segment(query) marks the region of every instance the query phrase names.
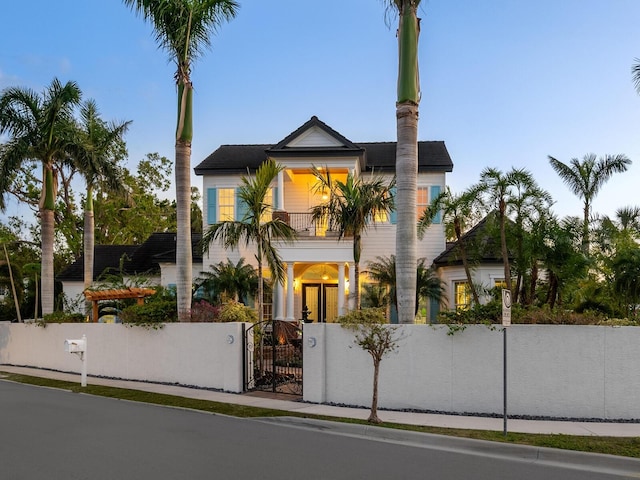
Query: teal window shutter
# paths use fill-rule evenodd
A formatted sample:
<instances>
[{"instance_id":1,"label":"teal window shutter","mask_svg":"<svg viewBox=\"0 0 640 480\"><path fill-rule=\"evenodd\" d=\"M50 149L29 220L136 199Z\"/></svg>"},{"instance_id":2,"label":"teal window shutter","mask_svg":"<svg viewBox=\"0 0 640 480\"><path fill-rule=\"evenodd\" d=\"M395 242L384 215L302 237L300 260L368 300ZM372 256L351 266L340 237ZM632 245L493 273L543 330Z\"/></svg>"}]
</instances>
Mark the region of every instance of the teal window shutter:
<instances>
[{"instance_id":1,"label":"teal window shutter","mask_svg":"<svg viewBox=\"0 0 640 480\"><path fill-rule=\"evenodd\" d=\"M236 188L236 194L235 217L235 221L241 221L247 216L248 210L246 203L241 199L238 193L240 191Z\"/></svg>"},{"instance_id":2,"label":"teal window shutter","mask_svg":"<svg viewBox=\"0 0 640 480\"><path fill-rule=\"evenodd\" d=\"M273 187L272 190L272 204L273 210L279 210L282 208L281 207L278 202L279 201L278 194L278 187Z\"/></svg>"},{"instance_id":3,"label":"teal window shutter","mask_svg":"<svg viewBox=\"0 0 640 480\"><path fill-rule=\"evenodd\" d=\"M439 185L435 185L430 187L430 203L434 200L440 195L441 191L441 186ZM440 224L442 220L442 215L441 211L438 211L435 215L433 219L432 223L436 224Z\"/></svg>"},{"instance_id":4,"label":"teal window shutter","mask_svg":"<svg viewBox=\"0 0 640 480\"><path fill-rule=\"evenodd\" d=\"M389 222L392 224L397 224L397 211L395 207L394 210L390 212L389 217ZM391 191L391 195L395 200L396 194L396 187L394 187L389 191Z\"/></svg>"},{"instance_id":5,"label":"teal window shutter","mask_svg":"<svg viewBox=\"0 0 640 480\"><path fill-rule=\"evenodd\" d=\"M217 192L216 188L207 188L207 221L209 225L217 223Z\"/></svg>"}]
</instances>

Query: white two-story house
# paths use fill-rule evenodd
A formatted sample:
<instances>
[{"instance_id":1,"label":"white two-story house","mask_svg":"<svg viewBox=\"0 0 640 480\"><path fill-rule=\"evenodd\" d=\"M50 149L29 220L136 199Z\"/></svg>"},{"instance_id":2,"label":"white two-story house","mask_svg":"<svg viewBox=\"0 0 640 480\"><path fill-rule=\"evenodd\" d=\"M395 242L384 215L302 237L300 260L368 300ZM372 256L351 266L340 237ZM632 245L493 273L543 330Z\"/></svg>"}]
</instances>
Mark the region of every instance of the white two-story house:
<instances>
[{"instance_id":1,"label":"white two-story house","mask_svg":"<svg viewBox=\"0 0 640 480\"><path fill-rule=\"evenodd\" d=\"M293 244L278 244L278 252L286 266L286 282L282 285L277 285L273 294L273 318L298 321L305 305L312 312L308 317L316 321L332 322L347 310L355 288L352 238L338 239L323 225L312 222L309 208L322 202L322 194L315 187L317 181L312 172L312 167L327 169L333 178L344 179L349 172L358 175L380 174L391 179L395 174L396 142L354 143L314 116L310 120L277 143L258 145L222 145L195 167L195 173L203 177L204 229L222 220L238 219L242 216L236 194L242 176L254 173L261 163L270 157L284 167L272 187L270 202L274 212L298 231L299 237ZM435 196L441 192L446 183L446 174L452 171L453 164L443 141L420 141L418 145L418 190L416 210L418 216ZM396 229L396 214L392 213L370 227L362 238L361 270L365 270L368 261L395 253ZM437 216L418 246L418 255L425 258L428 266L445 248L445 231ZM240 248L233 251L226 250L219 244L212 244L203 258L203 270L208 271L211 265L230 259L235 262L244 257L246 262L256 264L252 248ZM361 275L361 283L367 281L366 275Z\"/></svg>"}]
</instances>

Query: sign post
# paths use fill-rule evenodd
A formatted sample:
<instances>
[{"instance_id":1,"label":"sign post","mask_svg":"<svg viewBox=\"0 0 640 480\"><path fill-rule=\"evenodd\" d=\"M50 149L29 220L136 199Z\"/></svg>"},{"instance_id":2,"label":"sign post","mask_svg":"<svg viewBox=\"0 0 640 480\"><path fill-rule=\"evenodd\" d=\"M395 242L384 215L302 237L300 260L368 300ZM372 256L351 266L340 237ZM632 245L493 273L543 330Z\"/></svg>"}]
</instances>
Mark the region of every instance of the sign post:
<instances>
[{"instance_id":1,"label":"sign post","mask_svg":"<svg viewBox=\"0 0 640 480\"><path fill-rule=\"evenodd\" d=\"M502 314L503 336L503 432L506 437L507 434L507 355L507 327L511 325L511 291L507 289L502 289Z\"/></svg>"}]
</instances>

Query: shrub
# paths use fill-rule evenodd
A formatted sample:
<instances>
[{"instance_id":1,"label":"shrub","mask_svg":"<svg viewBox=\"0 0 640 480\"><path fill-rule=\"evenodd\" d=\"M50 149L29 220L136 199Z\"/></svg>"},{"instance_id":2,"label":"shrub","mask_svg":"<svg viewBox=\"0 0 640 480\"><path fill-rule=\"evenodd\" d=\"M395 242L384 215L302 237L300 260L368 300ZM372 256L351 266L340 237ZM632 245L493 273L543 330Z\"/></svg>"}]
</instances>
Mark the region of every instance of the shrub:
<instances>
[{"instance_id":1,"label":"shrub","mask_svg":"<svg viewBox=\"0 0 640 480\"><path fill-rule=\"evenodd\" d=\"M177 322L177 309L175 301L167 300L157 300L140 305L133 305L126 308L120 313L120 317L123 323L133 325L146 326L154 328L158 328L164 323Z\"/></svg>"},{"instance_id":2,"label":"shrub","mask_svg":"<svg viewBox=\"0 0 640 480\"><path fill-rule=\"evenodd\" d=\"M85 316L81 313L66 313L62 311L57 311L52 313L44 315L43 319L43 323L81 323L85 321Z\"/></svg>"},{"instance_id":3,"label":"shrub","mask_svg":"<svg viewBox=\"0 0 640 480\"><path fill-rule=\"evenodd\" d=\"M205 300L201 300L201 301L194 303L191 310L191 322L215 322L220 313L221 307L212 305Z\"/></svg>"},{"instance_id":4,"label":"shrub","mask_svg":"<svg viewBox=\"0 0 640 480\"><path fill-rule=\"evenodd\" d=\"M255 323L258 319L257 314L254 309L249 308L243 304L235 302L230 302L225 304L221 307L217 317L214 321L221 322L246 322Z\"/></svg>"}]
</instances>

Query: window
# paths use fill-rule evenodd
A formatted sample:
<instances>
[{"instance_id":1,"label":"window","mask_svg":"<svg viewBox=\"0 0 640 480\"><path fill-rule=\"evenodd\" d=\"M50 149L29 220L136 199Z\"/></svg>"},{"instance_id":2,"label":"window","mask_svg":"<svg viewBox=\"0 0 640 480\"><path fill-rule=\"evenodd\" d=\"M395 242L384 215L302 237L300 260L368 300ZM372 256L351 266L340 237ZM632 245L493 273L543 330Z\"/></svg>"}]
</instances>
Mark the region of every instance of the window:
<instances>
[{"instance_id":1,"label":"window","mask_svg":"<svg viewBox=\"0 0 640 480\"><path fill-rule=\"evenodd\" d=\"M416 191L416 221L420 221L419 220L424 211L429 205L429 200L428 189L425 187L418 187Z\"/></svg>"},{"instance_id":2,"label":"window","mask_svg":"<svg viewBox=\"0 0 640 480\"><path fill-rule=\"evenodd\" d=\"M454 290L455 306L456 310L465 310L469 308L471 304L471 290L467 281L459 281L454 283Z\"/></svg>"},{"instance_id":3,"label":"window","mask_svg":"<svg viewBox=\"0 0 640 480\"><path fill-rule=\"evenodd\" d=\"M235 189L229 188L222 188L218 190L218 210L219 214L218 217L219 221L234 221L235 205Z\"/></svg>"},{"instance_id":4,"label":"window","mask_svg":"<svg viewBox=\"0 0 640 480\"><path fill-rule=\"evenodd\" d=\"M506 281L503 279L495 279L494 282L494 287L497 289L506 289L507 287Z\"/></svg>"}]
</instances>

